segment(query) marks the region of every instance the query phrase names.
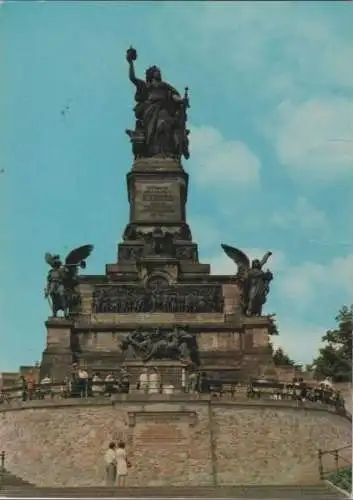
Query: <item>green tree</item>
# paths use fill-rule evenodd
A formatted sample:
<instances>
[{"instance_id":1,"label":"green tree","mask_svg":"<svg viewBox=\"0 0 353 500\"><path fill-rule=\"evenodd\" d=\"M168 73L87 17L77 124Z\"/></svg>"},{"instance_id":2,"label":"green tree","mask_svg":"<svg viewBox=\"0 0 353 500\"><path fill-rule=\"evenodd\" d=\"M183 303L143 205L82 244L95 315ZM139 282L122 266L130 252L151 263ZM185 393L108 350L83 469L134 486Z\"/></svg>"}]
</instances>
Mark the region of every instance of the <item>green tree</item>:
<instances>
[{"instance_id":1,"label":"green tree","mask_svg":"<svg viewBox=\"0 0 353 500\"><path fill-rule=\"evenodd\" d=\"M318 356L313 363L313 367L317 378L324 377L329 377L336 382L341 382L352 381L352 342L353 320L353 304L349 307L345 306L341 308L336 319L337 325L335 329L327 331L321 340L327 344L319 350Z\"/></svg>"},{"instance_id":2,"label":"green tree","mask_svg":"<svg viewBox=\"0 0 353 500\"><path fill-rule=\"evenodd\" d=\"M289 366L293 367L295 366L295 362L285 353L281 347L279 347L274 351L273 356L273 360L275 365L280 366Z\"/></svg>"}]
</instances>

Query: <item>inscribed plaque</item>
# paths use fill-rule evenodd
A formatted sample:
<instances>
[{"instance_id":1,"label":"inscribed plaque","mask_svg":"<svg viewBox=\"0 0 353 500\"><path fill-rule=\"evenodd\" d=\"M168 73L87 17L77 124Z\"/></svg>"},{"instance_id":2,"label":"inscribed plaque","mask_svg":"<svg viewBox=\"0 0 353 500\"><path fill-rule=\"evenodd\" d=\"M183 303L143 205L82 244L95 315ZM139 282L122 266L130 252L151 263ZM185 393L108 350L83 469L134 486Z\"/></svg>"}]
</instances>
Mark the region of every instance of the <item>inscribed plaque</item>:
<instances>
[{"instance_id":1,"label":"inscribed plaque","mask_svg":"<svg viewBox=\"0 0 353 500\"><path fill-rule=\"evenodd\" d=\"M181 208L180 183L173 181L149 183L145 181L136 181L135 185L134 202L134 221L161 222L167 221L178 222L181 218Z\"/></svg>"}]
</instances>

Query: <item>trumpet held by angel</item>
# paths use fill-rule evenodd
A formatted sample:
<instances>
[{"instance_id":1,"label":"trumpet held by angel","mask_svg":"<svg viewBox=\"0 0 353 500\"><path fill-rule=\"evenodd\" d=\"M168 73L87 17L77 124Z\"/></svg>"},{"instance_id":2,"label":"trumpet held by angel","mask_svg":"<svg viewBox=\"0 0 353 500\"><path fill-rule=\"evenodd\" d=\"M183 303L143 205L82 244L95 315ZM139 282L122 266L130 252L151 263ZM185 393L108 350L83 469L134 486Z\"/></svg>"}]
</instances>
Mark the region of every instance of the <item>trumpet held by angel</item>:
<instances>
[{"instance_id":1,"label":"trumpet held by angel","mask_svg":"<svg viewBox=\"0 0 353 500\"><path fill-rule=\"evenodd\" d=\"M226 254L237 266L237 272L236 277L240 284L241 282L243 306L244 313L248 316L260 316L262 313L262 308L266 301L269 290L269 285L273 278L272 272L268 269L264 271L263 268L273 253L269 251L260 259L253 259L251 262L249 258L243 251L225 244L220 245Z\"/></svg>"}]
</instances>

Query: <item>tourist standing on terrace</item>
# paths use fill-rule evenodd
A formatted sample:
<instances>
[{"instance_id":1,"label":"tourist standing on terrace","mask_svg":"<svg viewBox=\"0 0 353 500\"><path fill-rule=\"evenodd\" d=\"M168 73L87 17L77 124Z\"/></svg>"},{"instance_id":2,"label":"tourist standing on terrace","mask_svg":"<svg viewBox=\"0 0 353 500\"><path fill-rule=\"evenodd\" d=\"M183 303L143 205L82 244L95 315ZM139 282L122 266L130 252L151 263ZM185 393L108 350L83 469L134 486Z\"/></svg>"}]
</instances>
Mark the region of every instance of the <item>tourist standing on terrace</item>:
<instances>
[{"instance_id":1,"label":"tourist standing on terrace","mask_svg":"<svg viewBox=\"0 0 353 500\"><path fill-rule=\"evenodd\" d=\"M80 397L83 398L87 398L88 394L88 381L89 377L87 372L84 368L80 368L78 371L78 378L80 393Z\"/></svg>"},{"instance_id":2,"label":"tourist standing on terrace","mask_svg":"<svg viewBox=\"0 0 353 500\"><path fill-rule=\"evenodd\" d=\"M107 374L105 378L105 393L110 397L114 392L115 391L114 386L116 381L114 376L112 372L111 372Z\"/></svg>"},{"instance_id":3,"label":"tourist standing on terrace","mask_svg":"<svg viewBox=\"0 0 353 500\"><path fill-rule=\"evenodd\" d=\"M98 396L104 394L104 387L102 382L103 382L101 378L99 373L95 373L93 376L92 381L93 385L92 386L92 392L93 396Z\"/></svg>"},{"instance_id":4,"label":"tourist standing on terrace","mask_svg":"<svg viewBox=\"0 0 353 500\"><path fill-rule=\"evenodd\" d=\"M32 371L30 371L27 376L27 389L28 399L30 400L34 399L33 398L35 387L35 379L33 374Z\"/></svg>"},{"instance_id":5,"label":"tourist standing on terrace","mask_svg":"<svg viewBox=\"0 0 353 500\"><path fill-rule=\"evenodd\" d=\"M64 398L66 398L71 397L72 393L72 383L69 376L65 376L64 379L63 383L60 388L61 397Z\"/></svg>"},{"instance_id":6,"label":"tourist standing on terrace","mask_svg":"<svg viewBox=\"0 0 353 500\"><path fill-rule=\"evenodd\" d=\"M149 393L160 393L161 383L161 379L158 371L156 368L152 368L151 372L149 376Z\"/></svg>"},{"instance_id":7,"label":"tourist standing on terrace","mask_svg":"<svg viewBox=\"0 0 353 500\"><path fill-rule=\"evenodd\" d=\"M188 378L188 391L190 394L194 394L198 393L199 378L199 374L194 368L189 375Z\"/></svg>"},{"instance_id":8,"label":"tourist standing on terrace","mask_svg":"<svg viewBox=\"0 0 353 500\"><path fill-rule=\"evenodd\" d=\"M73 363L70 378L71 383L70 394L73 397L78 397L80 391L78 379L78 367L77 363Z\"/></svg>"},{"instance_id":9,"label":"tourist standing on terrace","mask_svg":"<svg viewBox=\"0 0 353 500\"><path fill-rule=\"evenodd\" d=\"M45 375L40 381L40 399L44 399L48 396L53 397L52 385L52 381L49 375Z\"/></svg>"},{"instance_id":10,"label":"tourist standing on terrace","mask_svg":"<svg viewBox=\"0 0 353 500\"><path fill-rule=\"evenodd\" d=\"M21 396L23 402L27 401L28 397L28 391L27 382L26 378L22 375L21 377L20 375L20 380L19 382L21 390L20 392Z\"/></svg>"},{"instance_id":11,"label":"tourist standing on terrace","mask_svg":"<svg viewBox=\"0 0 353 500\"><path fill-rule=\"evenodd\" d=\"M129 393L130 384L129 375L127 371L123 368L122 368L120 372L120 377L118 389L120 393L127 394Z\"/></svg>"},{"instance_id":12,"label":"tourist standing on terrace","mask_svg":"<svg viewBox=\"0 0 353 500\"><path fill-rule=\"evenodd\" d=\"M149 374L147 368L143 368L141 373L139 376L139 378L137 386L138 390L145 394L147 394L149 389Z\"/></svg>"}]
</instances>

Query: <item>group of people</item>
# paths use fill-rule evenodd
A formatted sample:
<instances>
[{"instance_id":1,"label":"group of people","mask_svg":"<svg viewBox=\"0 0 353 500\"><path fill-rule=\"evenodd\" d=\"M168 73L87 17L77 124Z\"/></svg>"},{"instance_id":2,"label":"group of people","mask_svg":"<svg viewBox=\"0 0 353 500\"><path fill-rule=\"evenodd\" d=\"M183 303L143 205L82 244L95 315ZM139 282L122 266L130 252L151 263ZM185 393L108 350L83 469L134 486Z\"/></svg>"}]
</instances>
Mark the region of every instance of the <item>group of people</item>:
<instances>
[{"instance_id":1,"label":"group of people","mask_svg":"<svg viewBox=\"0 0 353 500\"><path fill-rule=\"evenodd\" d=\"M91 378L85 368L81 368L74 364L72 372L70 376L65 377L64 383L61 387L61 393L62 397L79 397L84 398L98 396L110 396L115 393L129 393L130 383L129 376L126 370L122 368L117 374L110 372L102 375L100 372L95 372Z\"/></svg>"},{"instance_id":2,"label":"group of people","mask_svg":"<svg viewBox=\"0 0 353 500\"><path fill-rule=\"evenodd\" d=\"M172 394L176 388L171 384L165 383L162 379L161 375L156 368L144 368L140 374L136 388L141 392L151 394L155 393ZM200 372L197 368L182 369L181 373L180 388L182 392L192 394L210 392L209 381L206 372Z\"/></svg>"},{"instance_id":3,"label":"group of people","mask_svg":"<svg viewBox=\"0 0 353 500\"><path fill-rule=\"evenodd\" d=\"M97 371L91 377L85 368L74 363L70 372L63 382L56 384L50 376L46 374L38 383L31 372L25 376L21 376L15 388L6 390L0 387L0 402L9 402L14 398L24 401L36 399L48 399L58 395L63 398L110 397L114 394L128 394L132 388L144 394L162 394L169 395L181 391L196 396L201 393L210 393L214 396L223 394L230 386L231 393L236 392L237 381L226 381L210 376L205 372L198 369L196 365L181 370L181 379L177 383L177 388L155 367L143 367L136 379L123 368L116 372L110 372L102 375ZM266 396L274 400L295 400L303 402L308 401L334 405L337 411L344 410L345 402L340 392L333 387L331 382L327 379L316 385L309 385L302 379L294 379L289 383L285 383L261 379L251 380L247 389L247 398L260 398Z\"/></svg>"},{"instance_id":4,"label":"group of people","mask_svg":"<svg viewBox=\"0 0 353 500\"><path fill-rule=\"evenodd\" d=\"M63 397L70 397L110 396L117 393L129 394L131 387L131 375L122 367L118 373L109 372L105 376L96 371L90 379L87 371L81 368L74 370L70 377L67 377L61 389ZM141 371L133 385L133 389L145 394L155 394L160 393L167 394L171 394L175 391L175 386L165 380L159 370L155 367L144 367ZM182 368L181 373L180 387L183 392L195 393L202 392L208 392L207 381L207 376L205 372L199 372L196 367L188 370Z\"/></svg>"},{"instance_id":5,"label":"group of people","mask_svg":"<svg viewBox=\"0 0 353 500\"><path fill-rule=\"evenodd\" d=\"M24 402L27 401L54 398L54 396L59 394L62 398L76 397L85 398L93 396L105 395L109 396L114 393L128 393L130 384L128 373L122 368L118 374L110 372L102 377L97 371L92 378L84 367L80 367L75 363L73 363L71 373L65 376L63 382L57 383L48 374L39 380L31 373L21 376L13 388L7 390L0 387L0 402L9 402L12 398L20 399Z\"/></svg>"},{"instance_id":6,"label":"group of people","mask_svg":"<svg viewBox=\"0 0 353 500\"><path fill-rule=\"evenodd\" d=\"M315 386L311 386L304 381L303 378L294 378L289 384L275 384L276 387L269 386L271 399L278 400L295 400L303 402L308 401L317 403L330 404L335 406L337 410L344 409L345 407L345 401L339 390L334 389L331 381L327 378ZM252 382L249 386L248 391L248 397L254 398L255 397L260 398L263 393L268 391L266 385L269 385L264 381L256 381L256 383Z\"/></svg>"},{"instance_id":7,"label":"group of people","mask_svg":"<svg viewBox=\"0 0 353 500\"><path fill-rule=\"evenodd\" d=\"M38 384L36 383L36 379L33 373L31 372L25 376L21 375L17 381L15 389L11 388L11 390L5 389L1 383L0 388L0 403L9 402L13 398L20 399L24 401L36 399L40 399L38 392Z\"/></svg>"},{"instance_id":8,"label":"group of people","mask_svg":"<svg viewBox=\"0 0 353 500\"><path fill-rule=\"evenodd\" d=\"M131 463L128 459L127 454L125 448L125 444L123 441L119 441L117 445L114 441L110 443L108 449L105 454L106 485L109 487L115 486L116 482L119 487L124 487L126 484L126 479L128 472L128 468L131 468Z\"/></svg>"},{"instance_id":9,"label":"group of people","mask_svg":"<svg viewBox=\"0 0 353 500\"><path fill-rule=\"evenodd\" d=\"M156 367L148 367L142 368L140 374L137 374L137 378L131 376L124 368L106 373L95 372L91 376L85 368L74 363L69 374L59 384L47 374L39 382L32 373L21 377L15 388L0 391L1 395L1 402L9 401L14 398L28 401L42 399L50 399L56 397L68 398L109 397L114 394L126 394L130 392L131 388L145 394L171 394L177 390L194 394L210 391L209 383L206 372L200 372L195 365L188 369L182 369L180 374L181 380L175 382L177 386L173 385L173 381L165 378Z\"/></svg>"}]
</instances>

